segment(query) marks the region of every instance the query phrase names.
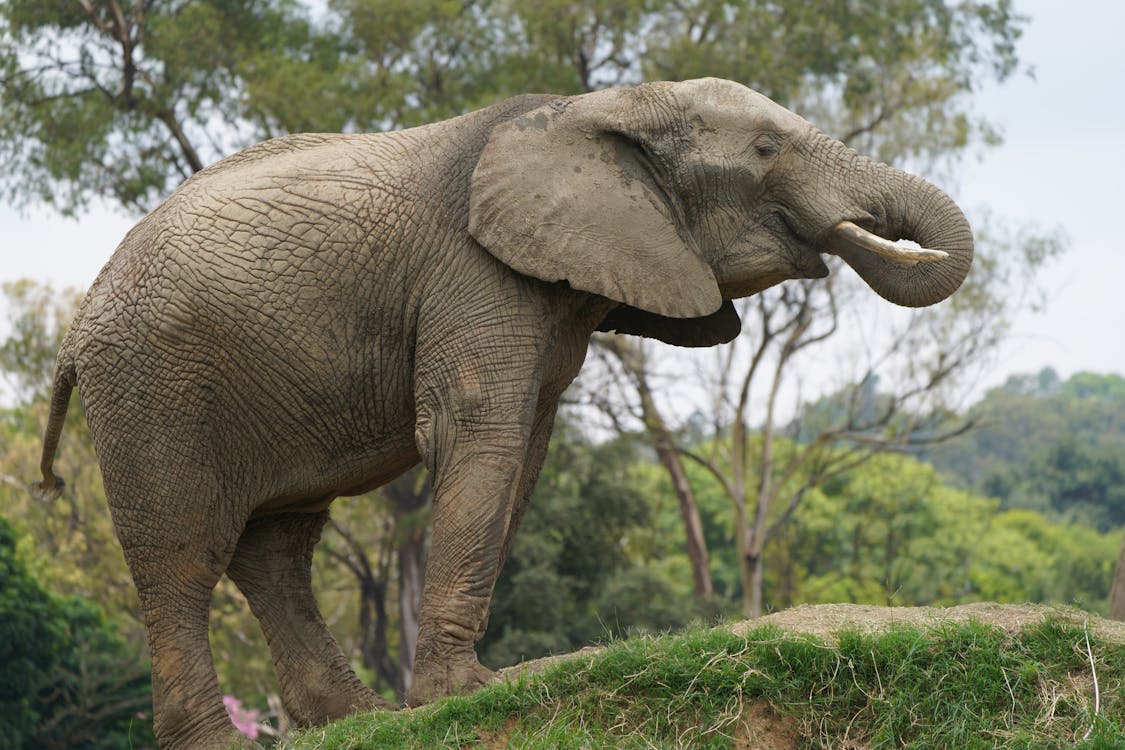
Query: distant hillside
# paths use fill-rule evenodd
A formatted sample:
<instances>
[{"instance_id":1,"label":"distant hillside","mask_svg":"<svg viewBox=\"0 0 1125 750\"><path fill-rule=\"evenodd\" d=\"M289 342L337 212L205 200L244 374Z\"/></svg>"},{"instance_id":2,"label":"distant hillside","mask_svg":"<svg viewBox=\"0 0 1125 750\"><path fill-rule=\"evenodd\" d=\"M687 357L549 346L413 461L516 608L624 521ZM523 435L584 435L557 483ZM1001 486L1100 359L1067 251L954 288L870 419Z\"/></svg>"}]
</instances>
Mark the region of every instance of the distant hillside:
<instances>
[{"instance_id":1,"label":"distant hillside","mask_svg":"<svg viewBox=\"0 0 1125 750\"><path fill-rule=\"evenodd\" d=\"M1000 499L1004 507L1028 508L1070 521L1087 524L1103 531L1125 525L1125 379L1117 375L1076 374L1062 382L1054 371L1047 368L1036 375L1011 377L1002 387L994 389L968 411L975 428L947 443L937 446L925 455L951 483Z\"/></svg>"},{"instance_id":2,"label":"distant hillside","mask_svg":"<svg viewBox=\"0 0 1125 750\"><path fill-rule=\"evenodd\" d=\"M1073 610L979 604L946 610L829 605L799 608L727 628L623 641L568 657L544 660L508 671L507 681L468 696L448 699L417 710L361 715L300 735L294 745L299 750L422 748L729 748L773 750L810 747L870 747L1125 748L1125 627Z\"/></svg>"}]
</instances>

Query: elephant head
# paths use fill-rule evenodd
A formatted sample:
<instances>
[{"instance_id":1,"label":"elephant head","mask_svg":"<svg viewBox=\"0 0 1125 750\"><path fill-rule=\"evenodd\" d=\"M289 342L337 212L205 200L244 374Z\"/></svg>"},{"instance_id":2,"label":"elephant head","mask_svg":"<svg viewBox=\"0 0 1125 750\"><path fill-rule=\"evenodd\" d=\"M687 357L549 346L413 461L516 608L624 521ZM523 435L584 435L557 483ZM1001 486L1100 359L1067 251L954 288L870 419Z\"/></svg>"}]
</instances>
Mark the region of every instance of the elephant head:
<instances>
[{"instance_id":1,"label":"elephant head","mask_svg":"<svg viewBox=\"0 0 1125 750\"><path fill-rule=\"evenodd\" d=\"M789 278L820 278L829 274L820 253L838 254L884 299L913 308L942 301L959 287L971 265L974 241L966 218L951 198L925 180L862 156L762 95L728 80L702 79L678 83L654 83L554 100L494 129L476 166L471 182L469 230L480 244L514 270L545 281L566 280L573 288L598 294L622 304L605 319L600 329L645 335L682 345L708 345L733 339L741 326L730 300L751 295ZM893 243L900 238L916 241L923 249L910 250Z\"/></svg>"}]
</instances>

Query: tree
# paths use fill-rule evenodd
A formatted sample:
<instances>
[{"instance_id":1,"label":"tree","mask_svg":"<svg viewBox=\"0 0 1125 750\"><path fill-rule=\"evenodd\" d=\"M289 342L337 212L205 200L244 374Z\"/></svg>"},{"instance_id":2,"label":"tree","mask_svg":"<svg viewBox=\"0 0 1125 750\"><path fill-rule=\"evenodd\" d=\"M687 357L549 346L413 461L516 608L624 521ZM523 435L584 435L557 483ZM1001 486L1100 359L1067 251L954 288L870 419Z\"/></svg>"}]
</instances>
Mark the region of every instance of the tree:
<instances>
[{"instance_id":1,"label":"tree","mask_svg":"<svg viewBox=\"0 0 1125 750\"><path fill-rule=\"evenodd\" d=\"M1063 382L1049 367L1033 375L1011 376L1005 384L988 392L968 413L979 428L929 452L933 461L952 481L998 498L1004 507L1032 509L1059 518L1091 525L1103 531L1125 525L1125 461L1121 458L1125 445L1125 379L1119 376L1078 373ZM1125 620L1125 549L1124 545L1111 590L1111 617Z\"/></svg>"},{"instance_id":2,"label":"tree","mask_svg":"<svg viewBox=\"0 0 1125 750\"><path fill-rule=\"evenodd\" d=\"M946 606L975 601L1055 603L1080 606L1093 611L1105 611L1107 586L1120 537L1075 524L1054 522L1033 510L1001 510L997 501L954 486L933 467L910 456L883 453L811 491L798 510L798 521L781 532L769 553L768 580L780 607L796 602L855 602L876 604Z\"/></svg>"},{"instance_id":3,"label":"tree","mask_svg":"<svg viewBox=\"0 0 1125 750\"><path fill-rule=\"evenodd\" d=\"M1102 533L1078 524L1054 523L1035 511L1016 509L1001 512L993 518L987 534L983 536L970 558L969 581L976 598L989 601L1028 601L1065 604L1106 613L1115 557L1121 541L1119 532Z\"/></svg>"},{"instance_id":4,"label":"tree","mask_svg":"<svg viewBox=\"0 0 1125 750\"><path fill-rule=\"evenodd\" d=\"M749 84L781 102L795 105L885 160L903 155L943 157L977 139L994 140L993 131L970 116L968 95L981 73L1002 79L1014 72L1021 23L1008 0L951 4L940 0L897 0L874 7L839 4L828 10L795 1L734 3L721 0L534 2L527 0L377 0L331 0L317 19L299 0L207 0L156 4L147 0L78 0L74 3L9 0L0 9L0 148L12 168L3 176L10 195L22 204L40 200L68 213L80 212L94 196L138 213L149 209L179 181L239 146L290 131L383 129L442 119L526 90L571 94L648 79L720 75Z\"/></svg>"},{"instance_id":5,"label":"tree","mask_svg":"<svg viewBox=\"0 0 1125 750\"><path fill-rule=\"evenodd\" d=\"M77 0L73 3L11 0L0 7L0 152L10 167L0 179L18 206L40 201L70 215L82 212L95 197L135 214L150 210L179 183L211 162L253 142L291 132L389 129L443 119L527 90L584 91L623 80L646 20L641 2L536 3L523 1L331 0L319 21L299 0L209 0L163 3L146 0Z\"/></svg>"},{"instance_id":6,"label":"tree","mask_svg":"<svg viewBox=\"0 0 1125 750\"><path fill-rule=\"evenodd\" d=\"M889 605L951 605L972 592L969 580L969 567L995 513L996 503L946 485L932 466L899 454L880 454L827 483L801 509L800 522L785 542L801 573L793 583L779 582L781 591L792 588L795 601L843 601Z\"/></svg>"},{"instance_id":7,"label":"tree","mask_svg":"<svg viewBox=\"0 0 1125 750\"><path fill-rule=\"evenodd\" d=\"M381 489L375 497L357 498L335 509L326 537L320 546L319 556L342 566L351 574L358 594L358 638L355 646L363 667L374 675L377 687L391 690L399 701L404 700L411 685L426 556L428 550L431 492L428 478L422 469L415 468Z\"/></svg>"},{"instance_id":8,"label":"tree","mask_svg":"<svg viewBox=\"0 0 1125 750\"><path fill-rule=\"evenodd\" d=\"M1125 393L1125 380L1119 376L1079 373L1062 382L1051 369L1035 375L1013 376L1001 387L992 390L968 412L979 428L929 452L936 465L954 482L999 498L1005 507L1023 507L1082 522L1104 530L1125 524Z\"/></svg>"},{"instance_id":9,"label":"tree","mask_svg":"<svg viewBox=\"0 0 1125 750\"><path fill-rule=\"evenodd\" d=\"M1059 237L1024 231L989 240L987 228L978 244L977 271L952 300L939 307L896 317L875 311L857 293L854 283L832 276L825 282L789 282L739 304L745 332L731 347L693 370L648 358L648 371L639 379L621 347L603 347L617 359L606 367L630 384L635 404L654 398L636 387L674 371L679 384L694 377L695 389L709 396L695 411L706 415L716 437L704 451L681 439L676 450L706 468L721 485L737 512L736 544L743 577L744 615L755 616L763 609L764 552L812 488L884 450L935 441L960 429L941 418L952 387L996 348L1014 311L1028 301L1017 290L1028 287L1036 269L1062 247ZM1007 4L888 3L865 11L862 23L851 6L834 6L829 12L800 3L729 4L701 2L686 5L660 22L651 48L665 51L645 63L669 77L687 77L703 68L743 80L783 103L795 103L851 144L886 161L952 165L970 144L995 142L989 124L973 119L968 109L974 82L983 75L1005 80L1017 67L1014 45L1022 24ZM850 362L852 386L842 389L832 420L805 409L792 430L801 436L801 447L781 459L776 442L798 370L819 358L837 357L844 347L861 350L863 359ZM650 420L645 423L654 445L677 432ZM862 397L878 374L887 385L876 400ZM682 387L656 396L667 404L691 391ZM845 317L852 307L863 311L857 321Z\"/></svg>"},{"instance_id":10,"label":"tree","mask_svg":"<svg viewBox=\"0 0 1125 750\"><path fill-rule=\"evenodd\" d=\"M216 158L254 141L267 129L344 126L346 113L338 104L348 85L345 71L341 71L337 37L314 30L304 9L292 0L252 0L157 3L146 0L83 0L45 3L34 0L10 0L0 7L0 150L9 166L4 178L9 195L20 205L42 201L66 213L78 213L96 196L134 212L148 211L178 183ZM290 92L304 90L298 108Z\"/></svg>"},{"instance_id":11,"label":"tree","mask_svg":"<svg viewBox=\"0 0 1125 750\"><path fill-rule=\"evenodd\" d=\"M59 622L53 600L26 571L15 557L15 533L4 520L0 525L0 625L3 629L0 645L0 662L3 666L3 682L0 687L0 711L4 724L0 733L13 748L22 746L33 734L40 717L35 708L35 687L57 659L58 642L63 638L64 624Z\"/></svg>"},{"instance_id":12,"label":"tree","mask_svg":"<svg viewBox=\"0 0 1125 750\"><path fill-rule=\"evenodd\" d=\"M147 665L137 662L112 626L95 606L81 598L60 599L47 591L31 576L17 552L17 535L7 520L0 518L0 708L0 748L34 747L56 749L108 750L136 743L153 743L151 722L136 718L151 706L151 688Z\"/></svg>"}]
</instances>

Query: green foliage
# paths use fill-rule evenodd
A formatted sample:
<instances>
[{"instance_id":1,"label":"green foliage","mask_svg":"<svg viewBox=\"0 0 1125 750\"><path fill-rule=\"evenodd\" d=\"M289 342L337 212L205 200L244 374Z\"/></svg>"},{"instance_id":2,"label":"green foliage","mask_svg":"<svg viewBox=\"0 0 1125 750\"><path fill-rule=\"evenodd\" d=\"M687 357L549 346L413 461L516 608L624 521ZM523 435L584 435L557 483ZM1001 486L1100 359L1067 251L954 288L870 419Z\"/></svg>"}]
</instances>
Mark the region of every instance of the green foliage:
<instances>
[{"instance_id":1,"label":"green foliage","mask_svg":"<svg viewBox=\"0 0 1125 750\"><path fill-rule=\"evenodd\" d=\"M0 519L0 660L2 680L0 686L0 737L9 738L7 747L16 748L33 735L40 716L37 710L34 687L58 659L59 642L64 638L65 624L59 617L57 602L30 576L15 555L16 536L10 524Z\"/></svg>"},{"instance_id":2,"label":"green foliage","mask_svg":"<svg viewBox=\"0 0 1125 750\"><path fill-rule=\"evenodd\" d=\"M1010 510L995 516L971 555L967 572L970 589L975 599L1008 602L1026 601L1071 604L1096 612L1106 612L1108 605L1107 599L1121 542L1121 532L1101 533L1086 526L1054 524L1039 514L1025 510Z\"/></svg>"},{"instance_id":3,"label":"green foliage","mask_svg":"<svg viewBox=\"0 0 1125 750\"><path fill-rule=\"evenodd\" d=\"M847 602L892 605L949 605L983 600L1072 604L1104 613L1121 533L1100 531L1080 524L1059 524L1035 512L1001 512L998 501L952 486L934 467L905 454L881 454L871 458L805 495L790 524L781 528L766 554L764 599L767 609L782 609L802 603ZM695 465L687 467L704 522L720 609L731 610L741 594L733 536L734 512L713 477ZM644 490L661 498L662 511L640 549L659 552L650 563L681 582L688 576L671 488L656 482ZM777 461L784 463L797 445L779 440ZM775 522L785 510L774 508L770 519Z\"/></svg>"},{"instance_id":4,"label":"green foliage","mask_svg":"<svg viewBox=\"0 0 1125 750\"><path fill-rule=\"evenodd\" d=\"M985 77L1005 78L1017 68L1015 48L1024 20L1013 12L1010 2L947 3L935 0L904 0L871 4L784 2L731 3L720 0L697 0L687 3L675 3L658 15L645 60L645 77L677 79L713 75L742 81L780 102L814 113L822 126L886 160L943 155L959 150L978 137L991 142L996 136L986 124L973 120L966 98Z\"/></svg>"},{"instance_id":5,"label":"green foliage","mask_svg":"<svg viewBox=\"0 0 1125 750\"><path fill-rule=\"evenodd\" d=\"M59 598L48 592L33 578L17 552L17 536L8 522L0 517L0 748L34 747L52 749L113 750L117 748L154 743L148 712L152 700L147 664L139 663L118 633L95 605L79 597Z\"/></svg>"},{"instance_id":6,"label":"green foliage","mask_svg":"<svg viewBox=\"0 0 1125 750\"><path fill-rule=\"evenodd\" d=\"M1125 377L1079 373L1064 382L1050 368L1033 376L1012 376L1004 386L993 390L969 410L967 418L976 423L975 429L932 451L929 457L950 481L999 498L1004 507L1033 509L1056 518L1091 525L1103 531L1125 525Z\"/></svg>"},{"instance_id":7,"label":"green foliage","mask_svg":"<svg viewBox=\"0 0 1125 750\"><path fill-rule=\"evenodd\" d=\"M340 128L345 122L339 101L346 83L337 38L313 30L305 9L293 0L204 0L189 3L107 2L78 3L10 0L0 6L0 153L11 169L3 177L10 196L20 205L42 201L70 214L83 209L91 197L101 197L135 212L152 206L178 183L209 161L253 140L238 131L252 127L258 136L281 126L283 116L302 126L305 113L320 110L320 121ZM282 87L290 90L284 106L272 111ZM301 91L301 112L293 112L292 91Z\"/></svg>"},{"instance_id":8,"label":"green foliage","mask_svg":"<svg viewBox=\"0 0 1125 750\"><path fill-rule=\"evenodd\" d=\"M10 333L0 345L0 373L9 384L16 402L25 404L48 400L53 380L56 354L80 298L79 292L70 288L58 293L48 285L39 285L27 279L0 283L0 294L4 299Z\"/></svg>"},{"instance_id":9,"label":"green foliage","mask_svg":"<svg viewBox=\"0 0 1125 750\"><path fill-rule=\"evenodd\" d=\"M986 535L996 504L945 485L933 467L903 455L885 454L874 457L809 497L800 510L787 553L795 558L792 602L848 602L894 605L953 604L970 592L966 570L981 539ZM783 562L781 570L792 568Z\"/></svg>"},{"instance_id":10,"label":"green foliage","mask_svg":"<svg viewBox=\"0 0 1125 750\"><path fill-rule=\"evenodd\" d=\"M905 455L890 454L875 457L809 496L802 505L793 527L779 540L770 564L774 573L767 578L769 599L778 609L798 603L847 602L892 605L949 605L977 601L1053 603L1075 605L1104 614L1121 536L1118 532L1101 532L1083 525L1054 523L1038 513L1027 511L998 511L999 502L950 486L932 466Z\"/></svg>"},{"instance_id":11,"label":"green foliage","mask_svg":"<svg viewBox=\"0 0 1125 750\"><path fill-rule=\"evenodd\" d=\"M949 3L943 0L897 0L871 5L836 4L827 9L798 0L759 2L652 0L550 0L331 0L325 5L295 0L202 0L188 3L92 2L10 0L0 6L0 154L11 167L0 179L18 205L45 202L68 214L80 211L96 196L135 213L151 207L182 179L237 147L285 132L386 129L442 119L526 91L576 93L644 80L718 75L741 81L814 116L820 123L884 158L946 157L976 140L995 141L993 130L973 116L968 98L983 78L1005 79L1018 67L1015 46L1025 20L1013 13L1010 1Z\"/></svg>"},{"instance_id":12,"label":"green foliage","mask_svg":"<svg viewBox=\"0 0 1125 750\"><path fill-rule=\"evenodd\" d=\"M1070 622L1050 620L1014 633L975 623L928 628L900 627L881 633L842 632L833 642L786 634L774 628L759 628L742 637L722 630L618 642L597 655L566 660L537 675L484 689L468 697L448 699L409 713L360 715L299 736L295 747L304 750L332 750L336 748L458 748L473 744L525 747L722 748L747 745L745 723L772 717L768 725L789 731L788 744L803 742L811 746L1044 748L1060 746L1113 747L1125 741L1125 734L1117 721L1125 694L1125 645L1091 637L1103 702L1102 715L1094 717L1083 628Z\"/></svg>"}]
</instances>

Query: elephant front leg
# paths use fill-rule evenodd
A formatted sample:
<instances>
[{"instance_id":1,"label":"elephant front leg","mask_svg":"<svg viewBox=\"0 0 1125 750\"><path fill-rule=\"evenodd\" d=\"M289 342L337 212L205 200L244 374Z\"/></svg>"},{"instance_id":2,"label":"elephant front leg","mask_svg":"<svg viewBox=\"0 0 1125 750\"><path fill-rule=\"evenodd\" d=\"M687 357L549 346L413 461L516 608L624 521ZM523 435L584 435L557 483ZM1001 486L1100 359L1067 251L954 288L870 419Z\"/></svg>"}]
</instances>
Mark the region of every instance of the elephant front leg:
<instances>
[{"instance_id":1,"label":"elephant front leg","mask_svg":"<svg viewBox=\"0 0 1125 750\"><path fill-rule=\"evenodd\" d=\"M430 555L427 563L414 668L414 677L407 701L416 706L445 695L470 691L490 682L495 674L479 664L474 646L484 633L492 591L497 578L514 499L524 470L523 434L521 430L510 447L498 448L496 443L481 439L454 448L457 455L450 469L440 474L435 489L434 525Z\"/></svg>"}]
</instances>

